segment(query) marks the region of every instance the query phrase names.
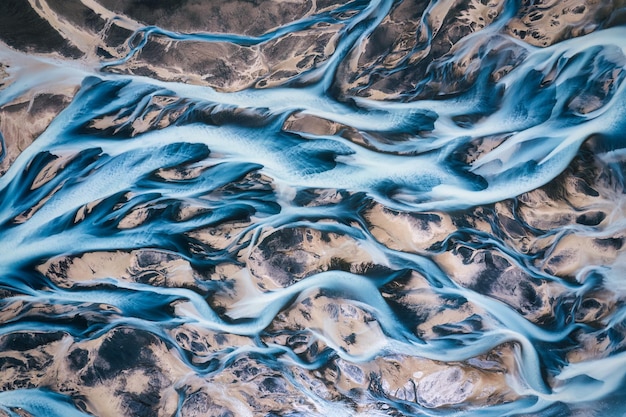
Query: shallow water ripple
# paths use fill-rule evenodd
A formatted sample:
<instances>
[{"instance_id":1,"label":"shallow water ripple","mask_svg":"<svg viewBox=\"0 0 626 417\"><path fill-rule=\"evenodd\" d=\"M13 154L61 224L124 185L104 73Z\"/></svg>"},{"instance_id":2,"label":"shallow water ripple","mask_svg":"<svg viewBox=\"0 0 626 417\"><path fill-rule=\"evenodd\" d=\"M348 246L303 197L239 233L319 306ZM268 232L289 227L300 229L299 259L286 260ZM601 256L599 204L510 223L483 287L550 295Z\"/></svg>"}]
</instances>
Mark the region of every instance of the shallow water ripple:
<instances>
[{"instance_id":1,"label":"shallow water ripple","mask_svg":"<svg viewBox=\"0 0 626 417\"><path fill-rule=\"evenodd\" d=\"M145 8L141 2L41 0L5 7L4 15L38 22L47 40L14 27L0 45L0 376L0 416L244 416L248 415L621 416L625 412L626 364L626 196L626 83L626 31L616 6L584 4L534 6L519 2L319 1L304 5L267 1L253 8L243 2L220 6L182 1ZM257 17L247 24L231 6Z\"/></svg>"}]
</instances>

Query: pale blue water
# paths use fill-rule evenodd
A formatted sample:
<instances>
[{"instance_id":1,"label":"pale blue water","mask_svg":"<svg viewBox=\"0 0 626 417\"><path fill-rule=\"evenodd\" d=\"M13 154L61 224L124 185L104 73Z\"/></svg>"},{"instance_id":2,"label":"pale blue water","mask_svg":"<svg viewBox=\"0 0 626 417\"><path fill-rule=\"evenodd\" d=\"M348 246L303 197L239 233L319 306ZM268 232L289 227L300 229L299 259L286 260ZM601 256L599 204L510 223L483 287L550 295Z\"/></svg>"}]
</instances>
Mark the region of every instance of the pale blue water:
<instances>
[{"instance_id":1,"label":"pale blue water","mask_svg":"<svg viewBox=\"0 0 626 417\"><path fill-rule=\"evenodd\" d=\"M401 354L449 362L466 361L507 342L514 342L516 370L509 383L522 399L466 412L470 415L571 415L577 408L602 410L600 416L624 414L626 359L618 330L606 357L570 364L565 356L577 346L574 336L599 330L573 320L577 305L554 309L555 322L546 324L532 323L513 306L453 281L432 257L449 249L446 242L461 241L469 248L493 248L533 279L559 282L574 300L626 276L623 265L590 265L577 273L580 280L566 280L537 268L536 257L519 251L497 233L490 234L467 225L425 253L393 250L374 238L363 217L363 208L373 201L398 211L456 213L510 199L551 182L570 165L586 139L595 135L597 157L606 161L623 191L626 114L623 72L625 63L626 27L606 29L540 49L505 37L500 30L514 12L514 3L486 30L467 38L466 46L490 36L497 42L520 49L524 60L496 83L487 76L500 55L483 53L474 87L462 94L435 100L414 100L410 94L392 102L360 98L340 102L333 94L332 84L341 61L378 26L393 4L389 1L360 2L359 12L346 20L336 52L326 62L280 87L227 93L205 87L106 72L126 61L104 62L100 68L69 66L63 60L22 55L3 46L0 56L18 63L10 69L15 81L0 92L1 105L38 85L80 79L82 87L71 102L0 179L0 287L12 293L0 302L6 306L17 301L75 307L65 318L16 317L0 325L0 333L63 331L80 341L95 338L118 325L151 332L183 358L193 357L167 330L188 322L219 332L256 337L262 334L279 313L307 294L323 289L355 302L375 317L386 340L357 355L332 346L311 363L291 351L289 347L258 344L255 352L269 368L280 369L284 362L310 370L338 357L358 364L379 356ZM282 289L251 293L226 314L214 310L205 297L187 288L167 288L103 278L101 285L61 288L35 268L55 256L96 252L152 248L174 253L199 270L232 261L244 247L254 247L261 231L300 226L350 237L371 252L392 272L375 275L332 270L315 274ZM486 325L424 341L382 294L380 289L408 271L417 271L425 277L433 291L446 299L477 306ZM334 15L327 13L297 21L260 36L171 32L154 26L137 31L129 59L140 51L150 37L254 45L323 22L336 23ZM373 142L367 148L338 135L320 136L283 130L284 121L295 112L316 116L384 137L405 134L406 141ZM2 391L0 401L4 410L18 406L37 416L83 416L64 395L42 389ZM131 137L130 124L151 110L150 99L156 95L175 98L165 112L182 112L173 124ZM189 232L235 220L251 222L226 249L215 249L191 237ZM597 88L593 82L615 71L617 80L598 109L583 115L568 106L581 92ZM538 235L591 236L625 229L624 215L612 219L605 228L582 226L533 231ZM390 398L378 398L406 415L467 415L457 407L429 408L414 402ZM476 137L506 136L507 140L471 164L455 158ZM314 207L303 206L294 196L313 189L338 189L351 193L340 202ZM233 350L216 352L210 366L184 359L191 370L202 375L222 372ZM272 187L241 187L226 193L219 189L254 172L271 178ZM57 155L72 155L62 169L47 182L34 187L36 177ZM181 166L200 167L199 176L171 181L157 174L160 169ZM137 207L147 207L147 219L137 227L120 228L120 221ZM620 301L604 324L607 332L623 326L626 309ZM127 120L107 129L94 129L89 122L106 115ZM299 386L304 394L330 410L350 411L319 397L311 388ZM90 311L99 318L72 322L70 315ZM179 212L185 205L203 209L181 220ZM106 304L120 313L110 318L100 306ZM24 222L15 219L36 207L36 212ZM183 300L194 309L170 308ZM474 122L458 123L460 117L469 115ZM243 356L248 348L231 348ZM222 118L238 109L247 112ZM218 290L222 282L209 283Z\"/></svg>"}]
</instances>

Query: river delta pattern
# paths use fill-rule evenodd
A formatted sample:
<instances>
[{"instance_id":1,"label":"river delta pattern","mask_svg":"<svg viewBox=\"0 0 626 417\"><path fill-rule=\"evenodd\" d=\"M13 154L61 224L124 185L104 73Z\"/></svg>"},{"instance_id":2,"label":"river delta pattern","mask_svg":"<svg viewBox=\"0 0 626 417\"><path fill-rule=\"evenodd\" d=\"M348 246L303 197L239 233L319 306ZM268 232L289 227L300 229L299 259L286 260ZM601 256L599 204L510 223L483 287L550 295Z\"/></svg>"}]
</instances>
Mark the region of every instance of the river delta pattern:
<instances>
[{"instance_id":1,"label":"river delta pattern","mask_svg":"<svg viewBox=\"0 0 626 417\"><path fill-rule=\"evenodd\" d=\"M351 0L171 0L2 0L0 10L0 417L179 416L623 416L626 411L626 197L626 83L626 5L623 1L537 0Z\"/></svg>"}]
</instances>

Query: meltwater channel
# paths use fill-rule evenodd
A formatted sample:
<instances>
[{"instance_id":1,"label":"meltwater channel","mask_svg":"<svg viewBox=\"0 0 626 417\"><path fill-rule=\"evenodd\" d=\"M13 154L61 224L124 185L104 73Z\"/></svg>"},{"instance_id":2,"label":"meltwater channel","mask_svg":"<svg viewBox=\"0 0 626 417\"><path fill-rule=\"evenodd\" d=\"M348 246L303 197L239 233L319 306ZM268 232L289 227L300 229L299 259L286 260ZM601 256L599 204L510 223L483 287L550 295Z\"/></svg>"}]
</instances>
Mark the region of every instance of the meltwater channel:
<instances>
[{"instance_id":1,"label":"meltwater channel","mask_svg":"<svg viewBox=\"0 0 626 417\"><path fill-rule=\"evenodd\" d=\"M625 188L626 152L626 29L618 2L422 1L225 2L205 1L140 2L142 1L6 1L0 48L0 158L0 416L622 416L626 411L626 203Z\"/></svg>"}]
</instances>

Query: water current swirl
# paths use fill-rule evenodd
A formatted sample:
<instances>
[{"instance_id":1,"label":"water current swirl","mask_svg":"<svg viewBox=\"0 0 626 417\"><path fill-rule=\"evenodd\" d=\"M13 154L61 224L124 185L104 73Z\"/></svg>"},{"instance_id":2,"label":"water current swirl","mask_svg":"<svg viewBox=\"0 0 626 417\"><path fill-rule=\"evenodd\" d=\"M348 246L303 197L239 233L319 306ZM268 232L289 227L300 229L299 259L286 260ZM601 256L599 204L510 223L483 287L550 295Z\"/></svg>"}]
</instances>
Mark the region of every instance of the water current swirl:
<instances>
[{"instance_id":1,"label":"water current swirl","mask_svg":"<svg viewBox=\"0 0 626 417\"><path fill-rule=\"evenodd\" d=\"M622 416L626 399L626 200L624 188L626 160L626 32L618 6L564 6L514 1L313 1L300 16L287 15L288 2L260 2L253 10L282 10L287 17L270 27L241 30L173 26L167 13L216 13L202 2L178 1L159 16L115 1L62 1L21 2L72 45L49 52L22 48L11 38L1 45L0 134L3 168L0 186L0 416L388 415L443 416ZM553 37L516 29L544 9L566 29ZM103 22L91 26L67 22L79 6ZM24 132L35 132L33 141L16 151Z\"/></svg>"}]
</instances>

